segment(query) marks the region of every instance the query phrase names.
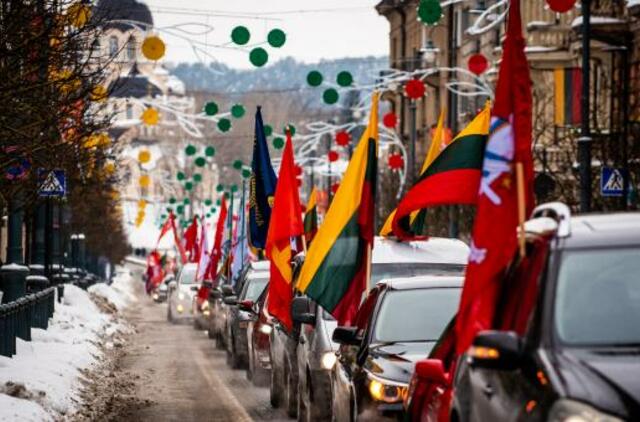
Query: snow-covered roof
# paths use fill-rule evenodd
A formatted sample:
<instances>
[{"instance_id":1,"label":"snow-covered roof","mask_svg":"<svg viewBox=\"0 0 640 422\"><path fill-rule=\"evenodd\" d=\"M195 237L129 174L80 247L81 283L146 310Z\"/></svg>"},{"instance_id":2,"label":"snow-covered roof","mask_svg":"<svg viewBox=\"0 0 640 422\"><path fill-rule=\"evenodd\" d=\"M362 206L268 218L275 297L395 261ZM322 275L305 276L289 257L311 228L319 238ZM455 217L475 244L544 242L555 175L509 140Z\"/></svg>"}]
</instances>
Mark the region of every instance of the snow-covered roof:
<instances>
[{"instance_id":1,"label":"snow-covered roof","mask_svg":"<svg viewBox=\"0 0 640 422\"><path fill-rule=\"evenodd\" d=\"M372 263L419 263L466 264L468 259L469 249L467 245L460 240L444 238L432 237L425 241L399 242L393 239L389 239L376 236L373 250L372 259Z\"/></svg>"},{"instance_id":2,"label":"snow-covered roof","mask_svg":"<svg viewBox=\"0 0 640 422\"><path fill-rule=\"evenodd\" d=\"M548 52L559 51L560 49L559 47L555 46L526 46L525 49L525 53L539 53Z\"/></svg>"}]
</instances>

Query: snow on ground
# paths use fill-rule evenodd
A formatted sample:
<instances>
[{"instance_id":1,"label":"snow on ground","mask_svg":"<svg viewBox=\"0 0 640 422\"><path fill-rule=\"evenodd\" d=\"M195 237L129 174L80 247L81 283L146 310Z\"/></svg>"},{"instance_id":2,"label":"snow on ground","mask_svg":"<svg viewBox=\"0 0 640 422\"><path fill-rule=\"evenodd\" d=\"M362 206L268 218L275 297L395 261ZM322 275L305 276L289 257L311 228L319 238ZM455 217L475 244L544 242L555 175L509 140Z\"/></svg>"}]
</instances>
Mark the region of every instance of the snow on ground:
<instances>
[{"instance_id":1,"label":"snow on ground","mask_svg":"<svg viewBox=\"0 0 640 422\"><path fill-rule=\"evenodd\" d=\"M32 342L17 339L17 354L10 358L0 356L0 420L29 421L57 420L72 413L78 404L81 385L81 371L89 368L100 361L102 354L100 344L119 331L127 329L115 316L104 313L91 299L89 293L73 285L66 285L62 303L56 302L54 315L47 330L32 329ZM119 272L115 278L112 286L98 285L92 287L93 293L110 301L118 309L122 309L132 302L132 278L127 269Z\"/></svg>"}]
</instances>

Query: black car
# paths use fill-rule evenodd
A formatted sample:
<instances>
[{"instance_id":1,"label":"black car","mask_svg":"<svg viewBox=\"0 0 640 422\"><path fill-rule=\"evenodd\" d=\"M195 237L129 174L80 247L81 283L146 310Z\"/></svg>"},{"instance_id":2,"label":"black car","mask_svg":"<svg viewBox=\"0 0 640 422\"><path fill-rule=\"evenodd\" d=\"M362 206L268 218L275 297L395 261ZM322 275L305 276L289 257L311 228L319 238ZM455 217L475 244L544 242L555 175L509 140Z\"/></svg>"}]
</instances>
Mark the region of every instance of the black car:
<instances>
[{"instance_id":1,"label":"black car","mask_svg":"<svg viewBox=\"0 0 640 422\"><path fill-rule=\"evenodd\" d=\"M452 415L457 420L544 421L599 421L640 420L640 213L613 214L572 217L567 207L559 203L540 205L526 225L528 240L526 258L516 257L504 281L502 296L492 331L481 332L476 338L456 376Z\"/></svg>"},{"instance_id":2,"label":"black car","mask_svg":"<svg viewBox=\"0 0 640 422\"><path fill-rule=\"evenodd\" d=\"M462 276L422 276L413 278L395 279L379 283L372 289L357 314L355 327L337 327L333 333L333 340L341 345L338 352L338 360L332 372L333 416L336 421L379 420L385 417L400 418L403 411L403 402L416 361L426 357L457 310L462 284Z\"/></svg>"},{"instance_id":3,"label":"black car","mask_svg":"<svg viewBox=\"0 0 640 422\"><path fill-rule=\"evenodd\" d=\"M242 284L242 288L237 296L228 296L224 298L224 302L227 306L226 312L227 330L225 339L228 361L232 368L236 369L247 366L249 357L248 353L247 328L250 320L255 318L255 314L252 308L255 302L266 288L269 278L269 273L264 271L258 272L250 270L246 275Z\"/></svg>"}]
</instances>

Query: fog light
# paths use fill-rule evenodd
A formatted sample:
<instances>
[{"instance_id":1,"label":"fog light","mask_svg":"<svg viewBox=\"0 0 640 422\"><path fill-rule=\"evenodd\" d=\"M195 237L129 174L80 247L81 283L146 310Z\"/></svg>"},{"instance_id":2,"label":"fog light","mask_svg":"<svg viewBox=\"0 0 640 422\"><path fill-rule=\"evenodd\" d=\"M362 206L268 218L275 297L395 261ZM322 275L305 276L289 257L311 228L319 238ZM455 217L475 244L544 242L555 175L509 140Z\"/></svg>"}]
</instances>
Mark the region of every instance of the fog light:
<instances>
[{"instance_id":1,"label":"fog light","mask_svg":"<svg viewBox=\"0 0 640 422\"><path fill-rule=\"evenodd\" d=\"M403 385L394 385L397 384L391 381L385 382L370 378L369 383L369 391L371 396L374 400L389 403L394 403L402 400L407 389L407 387Z\"/></svg>"},{"instance_id":2,"label":"fog light","mask_svg":"<svg viewBox=\"0 0 640 422\"><path fill-rule=\"evenodd\" d=\"M324 369L328 370L332 369L336 362L337 358L334 352L325 352L322 357L321 360L321 364Z\"/></svg>"},{"instance_id":3,"label":"fog light","mask_svg":"<svg viewBox=\"0 0 640 422\"><path fill-rule=\"evenodd\" d=\"M184 297L184 293L180 292L178 294L178 299L180 300L184 300L185 296Z\"/></svg>"},{"instance_id":4,"label":"fog light","mask_svg":"<svg viewBox=\"0 0 640 422\"><path fill-rule=\"evenodd\" d=\"M159 295L156 293L155 292L152 296L154 300L158 300L159 299Z\"/></svg>"},{"instance_id":5,"label":"fog light","mask_svg":"<svg viewBox=\"0 0 640 422\"><path fill-rule=\"evenodd\" d=\"M206 309L203 311L203 315L205 316L209 316L210 314L210 313L208 309Z\"/></svg>"},{"instance_id":6,"label":"fog light","mask_svg":"<svg viewBox=\"0 0 640 422\"><path fill-rule=\"evenodd\" d=\"M267 324L262 324L259 329L260 332L264 334L269 335L272 331L272 326Z\"/></svg>"},{"instance_id":7,"label":"fog light","mask_svg":"<svg viewBox=\"0 0 640 422\"><path fill-rule=\"evenodd\" d=\"M178 304L176 307L177 312L182 313L184 310L184 308L182 304Z\"/></svg>"}]
</instances>

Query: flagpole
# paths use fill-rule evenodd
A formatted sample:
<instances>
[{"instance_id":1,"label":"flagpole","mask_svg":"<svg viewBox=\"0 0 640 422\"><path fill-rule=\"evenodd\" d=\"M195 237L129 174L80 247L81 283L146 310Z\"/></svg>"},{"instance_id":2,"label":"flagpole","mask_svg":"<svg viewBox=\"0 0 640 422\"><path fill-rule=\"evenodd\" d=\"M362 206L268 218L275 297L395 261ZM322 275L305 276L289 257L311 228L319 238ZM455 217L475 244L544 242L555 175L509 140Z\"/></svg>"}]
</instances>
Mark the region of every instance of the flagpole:
<instances>
[{"instance_id":1,"label":"flagpole","mask_svg":"<svg viewBox=\"0 0 640 422\"><path fill-rule=\"evenodd\" d=\"M241 208L240 212L243 213L241 217L242 224L240 229L240 238L243 243L244 241L241 236L246 236L245 229L245 221L246 217L244 213L245 213L246 203L245 204L246 197L245 199L246 182L243 177L242 184L242 193ZM242 270L242 266L244 263L244 251L245 247L241 246L241 272Z\"/></svg>"},{"instance_id":2,"label":"flagpole","mask_svg":"<svg viewBox=\"0 0 640 422\"><path fill-rule=\"evenodd\" d=\"M365 295L368 295L370 288L371 271L372 251L372 243L368 242L367 246L366 255L366 278Z\"/></svg>"},{"instance_id":3,"label":"flagpole","mask_svg":"<svg viewBox=\"0 0 640 422\"><path fill-rule=\"evenodd\" d=\"M526 254L526 242L524 224L526 216L525 215L525 197L524 174L523 162L517 162L516 165L517 193L518 217L519 227L518 236L520 257L524 258Z\"/></svg>"}]
</instances>

